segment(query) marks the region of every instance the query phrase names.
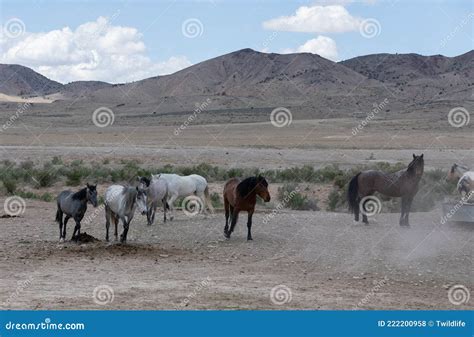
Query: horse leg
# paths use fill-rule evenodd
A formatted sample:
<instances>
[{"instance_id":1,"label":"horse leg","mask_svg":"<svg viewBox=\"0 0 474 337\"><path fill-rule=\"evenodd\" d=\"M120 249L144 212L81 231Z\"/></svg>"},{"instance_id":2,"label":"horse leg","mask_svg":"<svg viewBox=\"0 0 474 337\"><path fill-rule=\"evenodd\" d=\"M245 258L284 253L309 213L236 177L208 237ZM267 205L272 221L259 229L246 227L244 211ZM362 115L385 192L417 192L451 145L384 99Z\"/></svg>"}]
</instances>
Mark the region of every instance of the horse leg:
<instances>
[{"instance_id":1,"label":"horse leg","mask_svg":"<svg viewBox=\"0 0 474 337\"><path fill-rule=\"evenodd\" d=\"M109 239L109 235L110 219L110 209L106 206L105 210L106 224L106 240L108 243Z\"/></svg>"},{"instance_id":2,"label":"horse leg","mask_svg":"<svg viewBox=\"0 0 474 337\"><path fill-rule=\"evenodd\" d=\"M63 218L63 214L62 212L58 207L57 215L56 217L59 223L59 231L60 236L59 238L60 242L64 241L62 238Z\"/></svg>"},{"instance_id":3,"label":"horse leg","mask_svg":"<svg viewBox=\"0 0 474 337\"><path fill-rule=\"evenodd\" d=\"M195 194L201 199L203 207L202 208L200 211L207 217L208 212L207 207L208 207L207 204L206 199L204 193L205 192L202 192L198 194Z\"/></svg>"},{"instance_id":4,"label":"horse leg","mask_svg":"<svg viewBox=\"0 0 474 337\"><path fill-rule=\"evenodd\" d=\"M354 219L357 223L359 220L360 208L360 204L361 198L359 197L356 199L358 207L354 208Z\"/></svg>"},{"instance_id":5,"label":"horse leg","mask_svg":"<svg viewBox=\"0 0 474 337\"><path fill-rule=\"evenodd\" d=\"M163 207L164 219L164 223L166 223L166 216L167 206L167 202L166 198L163 198L162 201Z\"/></svg>"},{"instance_id":6,"label":"horse leg","mask_svg":"<svg viewBox=\"0 0 474 337\"><path fill-rule=\"evenodd\" d=\"M157 206L157 202L155 202L154 201L153 206L151 217L151 224L155 223L154 222L156 212Z\"/></svg>"},{"instance_id":7,"label":"horse leg","mask_svg":"<svg viewBox=\"0 0 474 337\"><path fill-rule=\"evenodd\" d=\"M119 218L116 214L113 219L114 221L115 228L114 233L115 241L118 241L118 228Z\"/></svg>"},{"instance_id":8,"label":"horse leg","mask_svg":"<svg viewBox=\"0 0 474 337\"><path fill-rule=\"evenodd\" d=\"M225 237L228 238L230 238L231 234L234 230L236 223L237 223L239 210L238 210L234 208L233 212L232 213L232 218L231 223L230 230L227 231L227 233L225 233Z\"/></svg>"},{"instance_id":9,"label":"horse leg","mask_svg":"<svg viewBox=\"0 0 474 337\"><path fill-rule=\"evenodd\" d=\"M66 227L67 223L70 218L69 214L68 216L67 214L64 219L63 230L62 236L63 240L65 240L66 234Z\"/></svg>"},{"instance_id":10,"label":"horse leg","mask_svg":"<svg viewBox=\"0 0 474 337\"><path fill-rule=\"evenodd\" d=\"M410 211L413 198L411 197L402 197L402 208L401 213L400 222L399 222L401 226L409 226L409 213Z\"/></svg>"},{"instance_id":11,"label":"horse leg","mask_svg":"<svg viewBox=\"0 0 474 337\"><path fill-rule=\"evenodd\" d=\"M230 205L227 199L225 198L224 197L224 201L225 217L225 221L224 234L226 234L228 230L228 222L230 214Z\"/></svg>"},{"instance_id":12,"label":"horse leg","mask_svg":"<svg viewBox=\"0 0 474 337\"><path fill-rule=\"evenodd\" d=\"M253 210L248 212L248 223L247 221L248 233L247 240L253 240L252 237L251 233L252 221L253 212L254 212Z\"/></svg>"},{"instance_id":13,"label":"horse leg","mask_svg":"<svg viewBox=\"0 0 474 337\"><path fill-rule=\"evenodd\" d=\"M75 226L73 234L71 240L75 240L73 239L76 238L75 242L79 240L80 232L80 220L78 218L74 218L75 222L76 222L76 226ZM76 234L77 231L77 236Z\"/></svg>"},{"instance_id":14,"label":"horse leg","mask_svg":"<svg viewBox=\"0 0 474 337\"><path fill-rule=\"evenodd\" d=\"M174 219L175 211L174 207L174 203L178 196L176 195L172 195L168 200L168 204L170 208L170 220L172 221Z\"/></svg>"},{"instance_id":15,"label":"horse leg","mask_svg":"<svg viewBox=\"0 0 474 337\"><path fill-rule=\"evenodd\" d=\"M400 226L404 226L405 224L405 213L407 200L406 197L402 197L401 200L401 213L399 223Z\"/></svg>"},{"instance_id":16,"label":"horse leg","mask_svg":"<svg viewBox=\"0 0 474 337\"><path fill-rule=\"evenodd\" d=\"M152 209L152 205L148 205L150 206L147 206L147 214L146 212L147 218L147 225L150 226L151 224L151 219Z\"/></svg>"},{"instance_id":17,"label":"horse leg","mask_svg":"<svg viewBox=\"0 0 474 337\"><path fill-rule=\"evenodd\" d=\"M124 216L123 220L123 224L124 228L122 235L121 233L121 242L124 243L126 242L127 238L128 231L129 229L129 225L132 219L132 215L131 217L130 215L126 221Z\"/></svg>"},{"instance_id":18,"label":"horse leg","mask_svg":"<svg viewBox=\"0 0 474 337\"><path fill-rule=\"evenodd\" d=\"M366 211L362 212L362 219L363 223L368 224L369 224L367 214L366 216L365 212ZM359 210L358 208L357 212L360 212L360 207L365 210L365 205L361 205L360 203L362 199L363 198L360 198L358 203L359 205Z\"/></svg>"}]
</instances>

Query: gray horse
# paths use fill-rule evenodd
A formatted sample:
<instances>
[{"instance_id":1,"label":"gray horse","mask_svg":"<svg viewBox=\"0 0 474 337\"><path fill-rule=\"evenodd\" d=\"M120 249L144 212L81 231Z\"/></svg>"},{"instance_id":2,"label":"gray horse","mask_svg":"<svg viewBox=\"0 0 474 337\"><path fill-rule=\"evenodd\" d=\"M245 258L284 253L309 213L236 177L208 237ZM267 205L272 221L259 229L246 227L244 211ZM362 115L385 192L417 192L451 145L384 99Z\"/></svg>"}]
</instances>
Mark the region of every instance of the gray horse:
<instances>
[{"instance_id":1,"label":"gray horse","mask_svg":"<svg viewBox=\"0 0 474 337\"><path fill-rule=\"evenodd\" d=\"M115 227L115 238L117 241L118 237L117 228L119 219L122 220L124 229L121 235L121 242L126 242L129 225L134 215L136 207L138 206L139 210L142 214L146 214L146 193L138 187L125 186L119 185L112 185L105 191L105 204L106 226L106 240L109 241L109 234L110 220L113 220Z\"/></svg>"},{"instance_id":2,"label":"gray horse","mask_svg":"<svg viewBox=\"0 0 474 337\"><path fill-rule=\"evenodd\" d=\"M63 191L57 196L57 207L56 220L59 224L60 236L60 241L64 241L66 234L66 226L69 219L74 218L76 225L71 240L77 240L80 235L80 223L87 209L87 202L89 202L95 207L97 207L97 194L96 185L89 185L88 183L86 187L77 192L73 192L69 190ZM65 214L64 223L63 222L63 214Z\"/></svg>"},{"instance_id":3,"label":"gray horse","mask_svg":"<svg viewBox=\"0 0 474 337\"><path fill-rule=\"evenodd\" d=\"M166 201L168 189L168 185L166 180L160 179L160 175L151 175L151 179L144 177L138 177L139 185L143 190L146 190L147 198L147 224L151 226L154 222L157 207L160 200L163 206L164 216L164 222L166 222L166 214L167 208L169 211L169 206Z\"/></svg>"}]
</instances>

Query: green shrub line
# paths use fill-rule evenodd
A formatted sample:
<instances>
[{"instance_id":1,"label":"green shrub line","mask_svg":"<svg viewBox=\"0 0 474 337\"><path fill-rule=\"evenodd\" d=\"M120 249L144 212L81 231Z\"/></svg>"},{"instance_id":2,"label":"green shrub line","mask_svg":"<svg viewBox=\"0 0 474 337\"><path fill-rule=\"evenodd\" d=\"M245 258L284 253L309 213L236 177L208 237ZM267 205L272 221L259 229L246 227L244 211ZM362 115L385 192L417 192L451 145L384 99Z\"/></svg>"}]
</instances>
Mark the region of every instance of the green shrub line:
<instances>
[{"instance_id":1,"label":"green shrub line","mask_svg":"<svg viewBox=\"0 0 474 337\"><path fill-rule=\"evenodd\" d=\"M0 173L1 191L5 194L15 194L27 198L33 198L49 201L55 199L46 193L39 195L32 192L24 192L24 186L30 186L37 188L51 187L55 184L74 186L85 185L86 182L102 184L107 183L135 183L137 176L146 176L159 173L174 173L182 175L197 174L204 176L209 182L222 182L234 177L245 177L260 174L266 177L269 183L283 183L278 192L278 199L283 200L286 194L296 191L286 203L285 207L293 209L307 209L318 210L317 200L311 200L297 189L299 183L325 184L330 183L334 186L328 198L328 205L327 210L334 211L346 210L346 190L349 180L359 171L373 169L389 172L397 171L406 167L403 163L392 164L385 162L379 162L368 165L360 165L347 169L342 169L333 164L318 168L307 165L282 169L234 168L229 169L204 163L191 166L176 166L170 165L158 166L142 165L132 160L121 160L117 163L112 164L109 159L104 159L100 162L93 162L86 164L81 160L76 160L66 163L59 157L55 157L42 165L29 161L18 163L4 160L0 165ZM437 169L426 170L420 183L420 190L415 198L413 210L430 210L447 195L452 195L455 190L455 183L445 181L447 171ZM384 202L385 211L399 211L399 198L394 198L388 202ZM214 193L211 197L214 206L219 207L223 204L218 194Z\"/></svg>"}]
</instances>

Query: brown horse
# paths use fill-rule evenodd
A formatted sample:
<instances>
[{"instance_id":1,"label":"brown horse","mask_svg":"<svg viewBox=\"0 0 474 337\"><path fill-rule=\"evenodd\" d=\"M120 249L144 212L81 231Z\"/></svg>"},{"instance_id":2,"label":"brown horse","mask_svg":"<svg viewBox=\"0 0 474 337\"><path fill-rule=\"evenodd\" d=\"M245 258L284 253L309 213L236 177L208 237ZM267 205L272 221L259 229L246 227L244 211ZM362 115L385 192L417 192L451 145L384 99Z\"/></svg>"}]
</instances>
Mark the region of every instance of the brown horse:
<instances>
[{"instance_id":1,"label":"brown horse","mask_svg":"<svg viewBox=\"0 0 474 337\"><path fill-rule=\"evenodd\" d=\"M268 189L268 184L265 178L261 176L256 177L251 177L241 180L237 178L233 178L227 181L224 187L223 195L224 199L225 215L226 223L225 221L224 236L229 239L237 222L239 211L248 211L248 220L247 224L248 230L247 240L252 240L251 230L252 222L252 216L254 212L256 201L256 195L260 196L265 202L269 202L271 198ZM231 216L231 220L230 231L229 229L229 216Z\"/></svg>"},{"instance_id":2,"label":"brown horse","mask_svg":"<svg viewBox=\"0 0 474 337\"><path fill-rule=\"evenodd\" d=\"M406 170L402 170L392 173L387 173L379 171L371 170L361 172L354 176L350 181L347 195L349 210L355 214L355 221L359 221L359 214L362 210L363 218L363 222L368 224L367 213L363 211L365 209L365 197L370 196L374 193L377 192L390 197L402 197L400 225L409 226L409 214L412 202L414 197L418 191L418 186L424 170L424 164L423 153L419 156L413 155L413 159ZM360 205L362 200L364 205Z\"/></svg>"}]
</instances>

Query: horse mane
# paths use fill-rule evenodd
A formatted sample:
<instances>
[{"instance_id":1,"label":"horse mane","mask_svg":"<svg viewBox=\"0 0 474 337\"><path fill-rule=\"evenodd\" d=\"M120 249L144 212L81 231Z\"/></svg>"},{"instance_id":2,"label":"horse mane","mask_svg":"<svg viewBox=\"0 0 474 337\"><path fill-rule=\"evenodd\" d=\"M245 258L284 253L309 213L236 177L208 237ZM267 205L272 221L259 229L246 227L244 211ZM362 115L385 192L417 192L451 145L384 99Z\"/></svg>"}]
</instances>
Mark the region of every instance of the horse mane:
<instances>
[{"instance_id":1,"label":"horse mane","mask_svg":"<svg viewBox=\"0 0 474 337\"><path fill-rule=\"evenodd\" d=\"M144 183L147 186L145 187L149 187L151 182L151 180L149 178L145 177L141 177L140 180L140 182Z\"/></svg>"},{"instance_id":2,"label":"horse mane","mask_svg":"<svg viewBox=\"0 0 474 337\"><path fill-rule=\"evenodd\" d=\"M72 195L72 199L77 200L82 200L86 199L87 195L87 188L84 188L80 190Z\"/></svg>"},{"instance_id":3,"label":"horse mane","mask_svg":"<svg viewBox=\"0 0 474 337\"><path fill-rule=\"evenodd\" d=\"M130 210L134 202L137 192L137 191L135 188L131 187L125 187L123 191L122 192L125 196L125 209L126 211Z\"/></svg>"},{"instance_id":4,"label":"horse mane","mask_svg":"<svg viewBox=\"0 0 474 337\"><path fill-rule=\"evenodd\" d=\"M260 177L249 177L243 180L238 184L236 188L239 195L244 198L248 196L255 189L256 185L260 182L265 186L268 186L268 184L265 179L265 178L258 176Z\"/></svg>"}]
</instances>

